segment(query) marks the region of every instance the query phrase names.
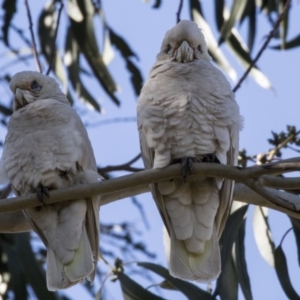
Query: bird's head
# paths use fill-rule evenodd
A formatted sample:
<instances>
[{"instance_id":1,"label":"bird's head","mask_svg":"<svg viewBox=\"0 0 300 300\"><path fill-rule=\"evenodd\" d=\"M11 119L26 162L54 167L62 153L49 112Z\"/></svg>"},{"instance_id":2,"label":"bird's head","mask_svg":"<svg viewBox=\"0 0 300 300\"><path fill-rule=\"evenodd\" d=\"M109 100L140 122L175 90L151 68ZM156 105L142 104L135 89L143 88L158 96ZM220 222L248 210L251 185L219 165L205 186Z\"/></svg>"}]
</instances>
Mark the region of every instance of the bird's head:
<instances>
[{"instance_id":1,"label":"bird's head","mask_svg":"<svg viewBox=\"0 0 300 300\"><path fill-rule=\"evenodd\" d=\"M62 101L68 101L64 94L61 91L58 84L54 78L42 74L37 72L31 71L23 71L14 75L10 82L10 88L13 93L15 97L13 103L13 110L15 111L35 101L40 100L52 98Z\"/></svg>"},{"instance_id":2,"label":"bird's head","mask_svg":"<svg viewBox=\"0 0 300 300\"><path fill-rule=\"evenodd\" d=\"M203 34L195 22L187 20L182 20L175 26L171 30L167 31L161 47L161 50L157 57L158 60L164 60L169 59L174 60L181 63L186 63L190 62L194 60L201 59L212 60L208 53L207 48L206 42Z\"/></svg>"}]
</instances>

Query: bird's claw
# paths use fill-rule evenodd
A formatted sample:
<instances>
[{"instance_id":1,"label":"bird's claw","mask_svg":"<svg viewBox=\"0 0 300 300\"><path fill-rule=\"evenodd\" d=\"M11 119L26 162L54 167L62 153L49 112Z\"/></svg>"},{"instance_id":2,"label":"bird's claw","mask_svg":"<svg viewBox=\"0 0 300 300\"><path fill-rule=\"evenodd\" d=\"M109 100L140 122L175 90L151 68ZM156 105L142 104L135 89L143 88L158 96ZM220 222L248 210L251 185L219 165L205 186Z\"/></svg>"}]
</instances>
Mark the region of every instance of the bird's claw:
<instances>
[{"instance_id":1,"label":"bird's claw","mask_svg":"<svg viewBox=\"0 0 300 300\"><path fill-rule=\"evenodd\" d=\"M187 176L190 175L191 175L193 164L193 158L189 157L185 157L181 159L181 166L182 174L184 181L185 182L186 182Z\"/></svg>"},{"instance_id":2,"label":"bird's claw","mask_svg":"<svg viewBox=\"0 0 300 300\"><path fill-rule=\"evenodd\" d=\"M49 197L49 191L47 187L45 187L41 184L40 184L37 189L36 191L37 195L37 198L41 201L45 206L46 204L44 200L45 195L48 199Z\"/></svg>"}]
</instances>

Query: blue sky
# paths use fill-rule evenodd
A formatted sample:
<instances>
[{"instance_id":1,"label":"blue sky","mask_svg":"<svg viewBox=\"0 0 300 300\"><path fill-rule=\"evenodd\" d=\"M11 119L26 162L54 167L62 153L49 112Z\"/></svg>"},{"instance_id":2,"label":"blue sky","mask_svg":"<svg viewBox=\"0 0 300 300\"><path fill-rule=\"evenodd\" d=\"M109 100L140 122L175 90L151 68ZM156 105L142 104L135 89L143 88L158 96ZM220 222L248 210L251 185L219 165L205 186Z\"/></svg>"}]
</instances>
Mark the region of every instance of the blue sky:
<instances>
[{"instance_id":1,"label":"blue sky","mask_svg":"<svg viewBox=\"0 0 300 300\"><path fill-rule=\"evenodd\" d=\"M271 131L279 132L285 129L287 124L299 126L299 98L300 92L299 49L284 52L267 50L257 64L272 83L273 89L267 91L261 87L249 76L235 95L245 121L240 136L240 149L245 148L248 154L255 154L268 151L270 147L266 139L271 137ZM100 102L105 111L103 115L93 112L87 111L82 103L76 103L75 108L82 113L83 121L89 125L88 130L94 149L98 164L102 166L123 164L139 153L138 133L135 122L118 123L99 126L91 126L96 123L114 118L135 117L137 97L134 95L125 66L124 62L116 51L115 57L108 67L120 88L118 96L121 100L121 108L116 107L101 90L98 86L91 86L92 92ZM144 80L154 62L162 40L166 31L175 25L176 20L175 15L179 1L163 1L161 8L157 10L151 9L152 3L145 3L144 1L102 0L106 20L115 32L123 36L133 49L140 56L137 64L141 68ZM166 264L162 239L162 223L150 193L137 197L144 206L150 226L150 230L146 229L140 215L129 199L116 202L101 208L100 216L102 221L106 223L128 221L132 222L142 231L149 250L158 254L156 262L160 264ZM259 254L253 237L252 224L252 209L250 209L247 222L246 235L246 251L248 266L254 299L285 299L284 295L275 274L275 270L268 265ZM297 261L296 250L293 234L289 234L284 243L284 248L288 261L288 265L294 287L300 293L300 289L297 279L300 273ZM291 226L287 217L280 213L269 211L270 220L274 241L277 246L283 235ZM300 11L300 3L294 0L291 18L289 39L299 33L300 29L298 18ZM258 26L258 34L253 53L257 53L270 29L269 24L260 16ZM220 38L215 29L214 14L212 1L204 0L202 3L206 17L215 34L216 39ZM236 61L225 46L220 47L238 74L238 78L242 75L243 69ZM118 283L111 283L107 282L110 295L109 299L120 299L120 288ZM83 288L75 287L68 290L74 299L82 299ZM35 69L35 65L27 66L11 67L12 73L26 69ZM185 299L178 293L164 294L163 296L174 299ZM182 11L182 19L189 18L187 5L185 4ZM39 11L40 6L35 7L34 1L29 1L34 13ZM291 152L284 152L286 158L297 155ZM58 41L63 44L63 32L59 33ZM20 22L27 26L27 20L25 14ZM102 29L97 35L102 45ZM120 176L126 173L118 172L113 176ZM19 4L20 9L24 10L22 0ZM139 161L136 166L142 167L143 162ZM0 64L5 64L2 57Z\"/></svg>"}]
</instances>

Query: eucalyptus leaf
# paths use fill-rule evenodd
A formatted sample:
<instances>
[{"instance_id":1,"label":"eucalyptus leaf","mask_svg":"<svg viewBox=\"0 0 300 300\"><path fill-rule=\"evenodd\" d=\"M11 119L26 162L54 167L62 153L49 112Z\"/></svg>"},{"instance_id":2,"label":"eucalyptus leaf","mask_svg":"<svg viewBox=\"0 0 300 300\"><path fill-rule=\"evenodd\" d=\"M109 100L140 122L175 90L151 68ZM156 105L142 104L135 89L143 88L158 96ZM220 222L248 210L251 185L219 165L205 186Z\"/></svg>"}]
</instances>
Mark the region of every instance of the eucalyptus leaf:
<instances>
[{"instance_id":1,"label":"eucalyptus leaf","mask_svg":"<svg viewBox=\"0 0 300 300\"><path fill-rule=\"evenodd\" d=\"M217 280L217 284L216 289L214 295L220 295L222 300L223 299L229 300L233 299L237 299L238 287L238 281L236 271L232 259L232 251L235 240L236 240L239 229L245 217L246 213L248 209L248 205L244 205L236 210L228 217L224 230L220 239L221 248L221 252L222 272Z\"/></svg>"},{"instance_id":2,"label":"eucalyptus leaf","mask_svg":"<svg viewBox=\"0 0 300 300\"><path fill-rule=\"evenodd\" d=\"M274 259L274 254L275 246L273 241L269 224L268 219L268 208L263 207L255 206L253 214L253 231L255 240L259 251L261 255L264 259L270 266L274 267L275 264Z\"/></svg>"},{"instance_id":3,"label":"eucalyptus leaf","mask_svg":"<svg viewBox=\"0 0 300 300\"><path fill-rule=\"evenodd\" d=\"M4 43L8 46L9 46L8 32L10 27L11 22L17 10L17 0L4 0L2 4L2 8L4 12L3 20L3 24L1 30L2 30L3 38Z\"/></svg>"},{"instance_id":4,"label":"eucalyptus leaf","mask_svg":"<svg viewBox=\"0 0 300 300\"><path fill-rule=\"evenodd\" d=\"M253 298L251 288L250 280L248 272L246 259L245 252L245 231L246 219L244 219L239 229L235 245L235 268L237 273L238 281L241 287L243 293L246 300L252 300Z\"/></svg>"},{"instance_id":5,"label":"eucalyptus leaf","mask_svg":"<svg viewBox=\"0 0 300 300\"><path fill-rule=\"evenodd\" d=\"M189 282L179 279L175 278L169 274L169 271L165 268L159 265L151 263L143 262L138 262L137 265L145 268L152 271L166 279L166 281L172 285L175 288L180 291L190 300L196 300L200 299L205 300L210 300L212 299L212 295L205 291L199 288L195 285Z\"/></svg>"},{"instance_id":6,"label":"eucalyptus leaf","mask_svg":"<svg viewBox=\"0 0 300 300\"><path fill-rule=\"evenodd\" d=\"M300 299L299 295L297 293L293 287L291 283L288 271L287 263L285 255L281 245L279 245L275 250L275 267L276 273L284 292L289 299L298 300Z\"/></svg>"},{"instance_id":7,"label":"eucalyptus leaf","mask_svg":"<svg viewBox=\"0 0 300 300\"><path fill-rule=\"evenodd\" d=\"M116 85L102 58L97 42L95 34L97 31L94 26L93 20L95 11L93 4L91 0L77 0L78 9L79 9L84 19L80 23L71 18L69 19L73 33L73 35L79 47L80 51L86 59L97 80L105 91L110 97L115 104L120 105L120 101L118 99L114 94L117 89ZM72 5L76 5L75 1Z\"/></svg>"},{"instance_id":8,"label":"eucalyptus leaf","mask_svg":"<svg viewBox=\"0 0 300 300\"><path fill-rule=\"evenodd\" d=\"M136 300L147 299L160 300L164 299L150 292L134 281L125 274L122 272L118 272L115 274L120 282L122 290L124 297L125 300Z\"/></svg>"},{"instance_id":9,"label":"eucalyptus leaf","mask_svg":"<svg viewBox=\"0 0 300 300\"><path fill-rule=\"evenodd\" d=\"M230 36L231 34L232 29L237 21L240 20L241 17L246 6L247 1L241 0L234 0L232 3L230 14L228 19L224 22L220 31L221 36L219 41L219 45L220 44Z\"/></svg>"}]
</instances>

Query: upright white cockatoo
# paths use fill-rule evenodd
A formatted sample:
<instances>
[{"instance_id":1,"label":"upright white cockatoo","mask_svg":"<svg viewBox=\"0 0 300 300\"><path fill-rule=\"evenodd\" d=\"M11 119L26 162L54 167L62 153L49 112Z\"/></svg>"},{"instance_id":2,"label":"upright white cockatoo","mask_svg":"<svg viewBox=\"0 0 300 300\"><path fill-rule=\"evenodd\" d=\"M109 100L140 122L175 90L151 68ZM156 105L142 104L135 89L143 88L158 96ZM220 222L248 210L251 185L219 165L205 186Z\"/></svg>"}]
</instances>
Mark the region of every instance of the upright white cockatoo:
<instances>
[{"instance_id":1,"label":"upright white cockatoo","mask_svg":"<svg viewBox=\"0 0 300 300\"><path fill-rule=\"evenodd\" d=\"M173 28L166 33L157 59L141 92L137 106L138 126L143 159L146 168L163 168L171 164L181 162L183 178L160 182L150 186L153 195L170 237L169 252L169 267L171 275L183 279L207 282L217 278L221 270L220 250L218 241L225 224L232 198L233 182L222 178L188 177L193 162L217 162L224 164L233 165L237 163L239 135L241 120L238 106L230 86L224 75L218 69L212 65L203 34L194 21L185 21L180 22Z\"/></svg>"},{"instance_id":2,"label":"upright white cockatoo","mask_svg":"<svg viewBox=\"0 0 300 300\"><path fill-rule=\"evenodd\" d=\"M85 128L78 114L72 109L68 100L61 91L58 84L53 78L36 72L25 71L15 74L10 83L10 87L15 97L13 103L13 113L10 120L4 147L1 165L1 172L5 173L16 195L25 195L37 192L39 198L43 201L43 196L47 195L49 190L57 189L83 183L98 182L101 178L97 171L93 150ZM33 229L39 236L47 248L47 285L49 290L55 290L69 287L86 278L92 282L95 276L99 249L99 213L100 197L91 198L42 206L23 210Z\"/></svg>"}]
</instances>

